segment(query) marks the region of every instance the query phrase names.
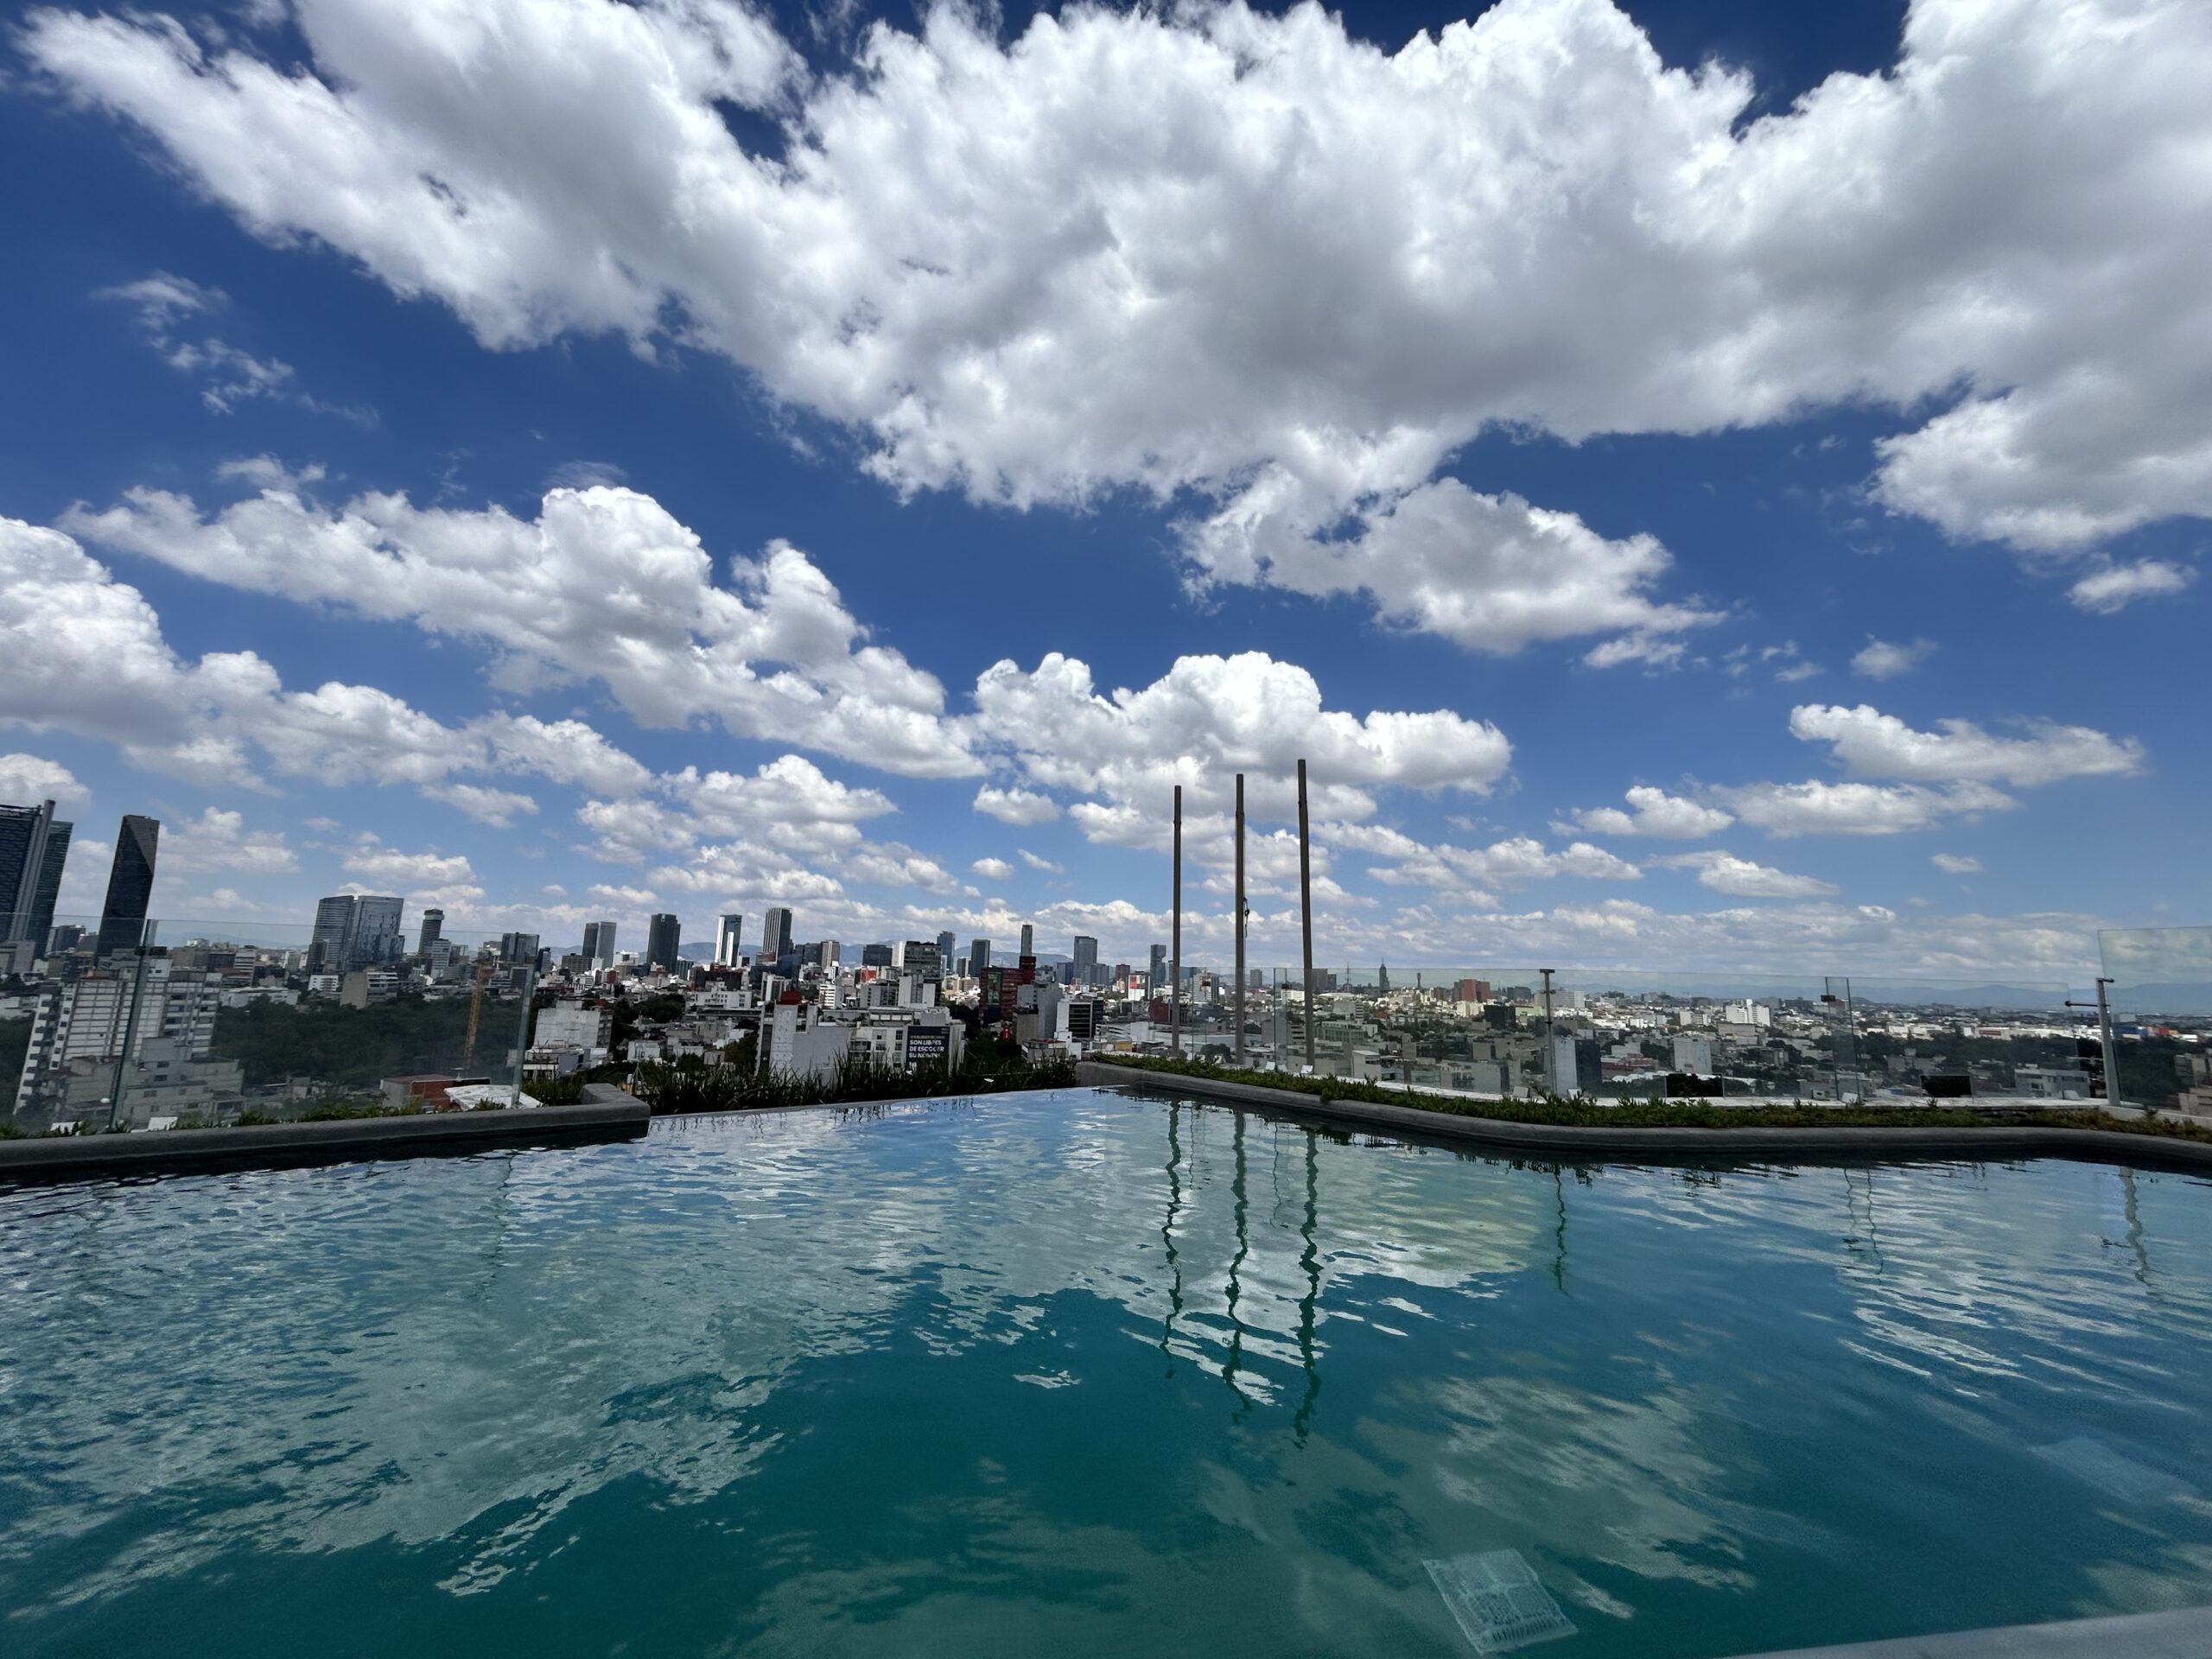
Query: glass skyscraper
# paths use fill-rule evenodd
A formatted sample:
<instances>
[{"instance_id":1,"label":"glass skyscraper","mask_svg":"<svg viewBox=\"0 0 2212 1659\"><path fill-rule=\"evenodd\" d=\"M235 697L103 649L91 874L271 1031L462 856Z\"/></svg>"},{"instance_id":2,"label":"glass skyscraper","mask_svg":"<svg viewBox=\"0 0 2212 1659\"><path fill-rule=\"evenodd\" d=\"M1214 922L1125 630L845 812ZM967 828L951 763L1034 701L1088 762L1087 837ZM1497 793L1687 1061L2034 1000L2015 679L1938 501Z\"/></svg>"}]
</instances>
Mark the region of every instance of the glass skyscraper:
<instances>
[{"instance_id":1,"label":"glass skyscraper","mask_svg":"<svg viewBox=\"0 0 2212 1659\"><path fill-rule=\"evenodd\" d=\"M734 968L739 966L743 953L741 939L742 925L742 914L731 913L720 916L715 959L717 967Z\"/></svg>"},{"instance_id":2,"label":"glass skyscraper","mask_svg":"<svg viewBox=\"0 0 2212 1659\"><path fill-rule=\"evenodd\" d=\"M137 948L145 942L147 916L155 874L160 825L156 819L138 815L125 815L121 821L99 925L98 952L102 957Z\"/></svg>"},{"instance_id":3,"label":"glass skyscraper","mask_svg":"<svg viewBox=\"0 0 2212 1659\"><path fill-rule=\"evenodd\" d=\"M348 966L352 949L356 900L353 895L343 894L323 898L318 902L308 954L309 972L343 973Z\"/></svg>"},{"instance_id":4,"label":"glass skyscraper","mask_svg":"<svg viewBox=\"0 0 2212 1659\"><path fill-rule=\"evenodd\" d=\"M656 913L650 918L647 941L646 965L671 972L676 969L680 952L680 921L675 914Z\"/></svg>"},{"instance_id":5,"label":"glass skyscraper","mask_svg":"<svg viewBox=\"0 0 2212 1659\"><path fill-rule=\"evenodd\" d=\"M36 807L0 805L0 944L29 941L42 950L50 929L73 825L54 818L54 803L49 800Z\"/></svg>"},{"instance_id":6,"label":"glass skyscraper","mask_svg":"<svg viewBox=\"0 0 2212 1659\"><path fill-rule=\"evenodd\" d=\"M396 896L361 895L356 901L348 967L359 968L397 961L404 953L403 899Z\"/></svg>"}]
</instances>

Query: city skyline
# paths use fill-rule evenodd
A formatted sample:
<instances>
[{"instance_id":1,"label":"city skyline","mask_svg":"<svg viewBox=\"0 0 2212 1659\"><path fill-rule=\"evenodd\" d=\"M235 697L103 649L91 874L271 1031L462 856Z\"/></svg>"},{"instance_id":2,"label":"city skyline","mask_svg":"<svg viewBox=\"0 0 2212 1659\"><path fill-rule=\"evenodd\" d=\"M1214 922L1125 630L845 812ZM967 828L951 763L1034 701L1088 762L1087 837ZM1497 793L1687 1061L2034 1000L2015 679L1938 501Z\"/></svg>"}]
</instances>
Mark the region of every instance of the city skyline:
<instances>
[{"instance_id":1,"label":"city skyline","mask_svg":"<svg viewBox=\"0 0 2212 1659\"><path fill-rule=\"evenodd\" d=\"M852 44L763 12L715 89L673 72L696 19L578 0L545 6L546 41L621 14L630 47L594 54L586 111L533 105L546 72L518 35L469 48L525 117L499 128L417 97L436 54L407 10L333 1L289 22L240 22L203 75L180 57L198 23L61 8L10 38L0 130L50 165L18 186L26 258L1 276L18 351L0 508L0 803L54 801L78 829L56 913L97 916L116 848L84 828L141 814L164 824L150 916L293 925L339 891L442 909L450 932L576 941L591 921L710 943L717 916L796 912L802 940L1096 938L1101 961L1142 963L1168 932L1167 797L1186 791L1185 960L1228 959L1230 780L1248 777L1255 964L1297 960L1293 766L1313 779L1317 961L1451 965L1536 962L2070 978L2094 969L2097 928L2188 924L2212 915L2202 682L2204 412L2186 391L2212 206L2195 180L2121 164L2088 111L2125 107L2132 154L2202 143L2202 98L2133 51L2060 50L2061 8L2028 3L2009 24L1945 0L1815 20L1765 9L1520 0L1465 29L1391 10L1049 22L882 21L883 74L855 82ZM1185 230L1141 211L1168 163L1110 142L1097 99L1168 118L1237 51L1263 69L1219 114L1274 156L1268 99L1340 137L1390 108L1408 148L1342 152L1278 210L1229 154L1188 160L1213 222L1268 226L1221 270L1178 263ZM667 194L657 175L561 199L531 162L571 128L681 149L716 188L695 245L618 209ZM423 156L514 213L456 222L397 185L359 220L334 217L296 121L346 111L368 155ZM1071 137L982 177L884 130L954 135L1046 111ZM1107 241L1040 239L1001 205L1079 202ZM2149 14L2163 64L2202 60L2205 18L2177 7ZM869 156L905 152L921 219L884 212ZM1328 299L1242 280L1280 246ZM779 144L808 149L816 198L758 164ZM1517 73L1527 106L1510 120L1468 89ZM296 108L268 99L260 63L321 90ZM805 226L855 251L845 277L823 276ZM1990 133L2041 133L1983 180ZM1840 201L1821 182L1849 166L1874 188ZM973 304L1001 279L1032 300Z\"/></svg>"}]
</instances>

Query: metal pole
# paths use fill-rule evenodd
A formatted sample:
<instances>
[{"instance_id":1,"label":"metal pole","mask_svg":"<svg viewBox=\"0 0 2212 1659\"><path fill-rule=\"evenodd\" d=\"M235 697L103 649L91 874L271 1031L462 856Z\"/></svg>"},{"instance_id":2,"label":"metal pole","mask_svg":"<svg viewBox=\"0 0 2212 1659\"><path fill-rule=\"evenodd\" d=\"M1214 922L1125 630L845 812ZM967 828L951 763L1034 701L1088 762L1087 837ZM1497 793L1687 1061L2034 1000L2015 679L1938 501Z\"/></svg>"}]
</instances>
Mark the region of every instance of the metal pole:
<instances>
[{"instance_id":1,"label":"metal pole","mask_svg":"<svg viewBox=\"0 0 2212 1659\"><path fill-rule=\"evenodd\" d=\"M1245 1040L1246 983L1245 946L1244 774L1237 773L1235 779L1235 987L1233 1006L1236 1026L1234 1051L1235 1063L1241 1067L1245 1062Z\"/></svg>"},{"instance_id":2,"label":"metal pole","mask_svg":"<svg viewBox=\"0 0 2212 1659\"><path fill-rule=\"evenodd\" d=\"M1306 1069L1309 1074L1315 1069L1315 1027L1313 995L1313 963L1306 761L1301 757L1297 763L1298 813L1300 848L1302 950L1301 1007L1304 1024L1304 1048Z\"/></svg>"},{"instance_id":3,"label":"metal pole","mask_svg":"<svg viewBox=\"0 0 2212 1659\"><path fill-rule=\"evenodd\" d=\"M534 962L525 973L513 1076L508 1104L509 1110L518 1109L522 1085L524 1067L528 1053L534 1020L534 997L537 982L537 969Z\"/></svg>"},{"instance_id":4,"label":"metal pole","mask_svg":"<svg viewBox=\"0 0 2212 1659\"><path fill-rule=\"evenodd\" d=\"M136 1046L142 1004L145 992L147 953L152 936L151 926L141 924L138 949L133 953L135 964L131 982L130 1007L124 1019L121 1044L111 1081L107 1129L113 1132L128 1085L127 1070ZM122 995L122 984L118 976L117 995Z\"/></svg>"},{"instance_id":5,"label":"metal pole","mask_svg":"<svg viewBox=\"0 0 2212 1659\"><path fill-rule=\"evenodd\" d=\"M1551 1046L1551 976L1556 969L1536 969L1544 977L1544 1086L1554 1095L1560 1092L1560 1079L1557 1076L1558 1063Z\"/></svg>"},{"instance_id":6,"label":"metal pole","mask_svg":"<svg viewBox=\"0 0 2212 1659\"><path fill-rule=\"evenodd\" d=\"M2104 1049L2104 1066L2107 1103L2108 1107L2119 1107L2126 1104L2120 1085L2119 1058L2108 1003L2107 987L2116 982L2101 976L2095 981L2101 1040Z\"/></svg>"},{"instance_id":7,"label":"metal pole","mask_svg":"<svg viewBox=\"0 0 2212 1659\"><path fill-rule=\"evenodd\" d=\"M1847 977L1845 981L1844 1007L1846 1025L1852 1044L1852 1061L1857 1092L1855 1097L1863 1103L1865 1096L1865 1070L1857 1055L1856 1046L1855 1010L1850 982ZM1841 1103L1840 1082L1839 1078L1838 1098ZM1719 1066L1716 1058L1716 1071Z\"/></svg>"},{"instance_id":8,"label":"metal pole","mask_svg":"<svg viewBox=\"0 0 2212 1659\"><path fill-rule=\"evenodd\" d=\"M1180 987L1182 981L1180 944L1181 923L1182 823L1182 787L1179 785L1173 788L1173 863L1171 1007L1171 1054L1179 1055L1181 1052L1179 1027Z\"/></svg>"}]
</instances>

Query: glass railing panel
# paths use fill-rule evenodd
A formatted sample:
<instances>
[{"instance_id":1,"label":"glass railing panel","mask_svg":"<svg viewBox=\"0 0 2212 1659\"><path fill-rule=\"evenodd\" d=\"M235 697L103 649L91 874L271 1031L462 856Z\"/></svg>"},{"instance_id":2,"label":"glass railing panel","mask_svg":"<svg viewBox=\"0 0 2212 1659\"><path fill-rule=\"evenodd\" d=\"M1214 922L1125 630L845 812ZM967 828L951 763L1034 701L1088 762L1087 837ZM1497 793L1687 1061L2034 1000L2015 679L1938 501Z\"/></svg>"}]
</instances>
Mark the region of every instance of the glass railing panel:
<instances>
[{"instance_id":1,"label":"glass railing panel","mask_svg":"<svg viewBox=\"0 0 2212 1659\"><path fill-rule=\"evenodd\" d=\"M1672 1095L1750 1100L1904 1103L1969 1094L2083 1102L2102 1093L2097 1065L2082 1062L2079 1046L2095 1028L2062 982L1997 976L1937 980L1882 972L1683 972L1482 966L1389 968L1339 969L1334 990L1314 996L1318 1071L1489 1097L1551 1091L1604 1100Z\"/></svg>"},{"instance_id":2,"label":"glass railing panel","mask_svg":"<svg viewBox=\"0 0 2212 1659\"><path fill-rule=\"evenodd\" d=\"M1288 1023L1296 1051L1291 1070L1306 1071L1306 1007L1310 1001L1313 1073L1424 1092L1487 1098L1540 1093L1547 1085L1541 978L1530 969L1440 970L1431 968L1395 969L1379 963L1317 965L1310 999L1298 994L1299 969L1282 970L1288 995L1298 1006Z\"/></svg>"},{"instance_id":3,"label":"glass railing panel","mask_svg":"<svg viewBox=\"0 0 2212 1659\"><path fill-rule=\"evenodd\" d=\"M88 918L61 918L34 950L15 949L0 981L0 1069L10 1127L17 1133L155 1129L395 1111L459 1109L514 1101L530 1042L529 1014L537 963L528 943L512 935L380 938L335 961L311 928L239 918L149 921L124 931Z\"/></svg>"},{"instance_id":4,"label":"glass railing panel","mask_svg":"<svg viewBox=\"0 0 2212 1659\"><path fill-rule=\"evenodd\" d=\"M2200 1118L2212 1116L2212 927L2107 930L2098 936L2107 1010L2113 1025L2121 1098L2133 1105Z\"/></svg>"},{"instance_id":5,"label":"glass railing panel","mask_svg":"<svg viewBox=\"0 0 2212 1659\"><path fill-rule=\"evenodd\" d=\"M1669 1087L1675 1091L1774 1100L1899 1104L1970 1095L2015 1095L2024 1088L2079 1102L2090 1097L2093 1079L2079 1073L2077 1044L2087 1022L2060 982L1975 975L1941 980L1882 971L1669 973L1566 969L1553 976L1599 1025L1656 1020L1668 1049Z\"/></svg>"}]
</instances>

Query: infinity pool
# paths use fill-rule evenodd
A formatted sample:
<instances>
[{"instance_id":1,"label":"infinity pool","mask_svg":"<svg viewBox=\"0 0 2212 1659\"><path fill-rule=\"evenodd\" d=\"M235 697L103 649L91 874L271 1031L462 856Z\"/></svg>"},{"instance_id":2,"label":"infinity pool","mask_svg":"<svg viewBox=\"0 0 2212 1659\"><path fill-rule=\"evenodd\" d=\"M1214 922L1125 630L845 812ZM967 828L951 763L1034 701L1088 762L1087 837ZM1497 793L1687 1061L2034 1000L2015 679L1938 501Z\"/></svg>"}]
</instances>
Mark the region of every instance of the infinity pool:
<instances>
[{"instance_id":1,"label":"infinity pool","mask_svg":"<svg viewBox=\"0 0 2212 1659\"><path fill-rule=\"evenodd\" d=\"M2066 1164L1730 1170L1516 1165L1309 1130L1224 1109L1076 1090L887 1108L660 1122L637 1143L316 1169L0 1191L0 1649L15 1655L1464 1655L1473 1652L1423 1562L1516 1551L1577 1632L1527 1652L1669 1659L2212 1601L2212 1194L2201 1181Z\"/></svg>"}]
</instances>

